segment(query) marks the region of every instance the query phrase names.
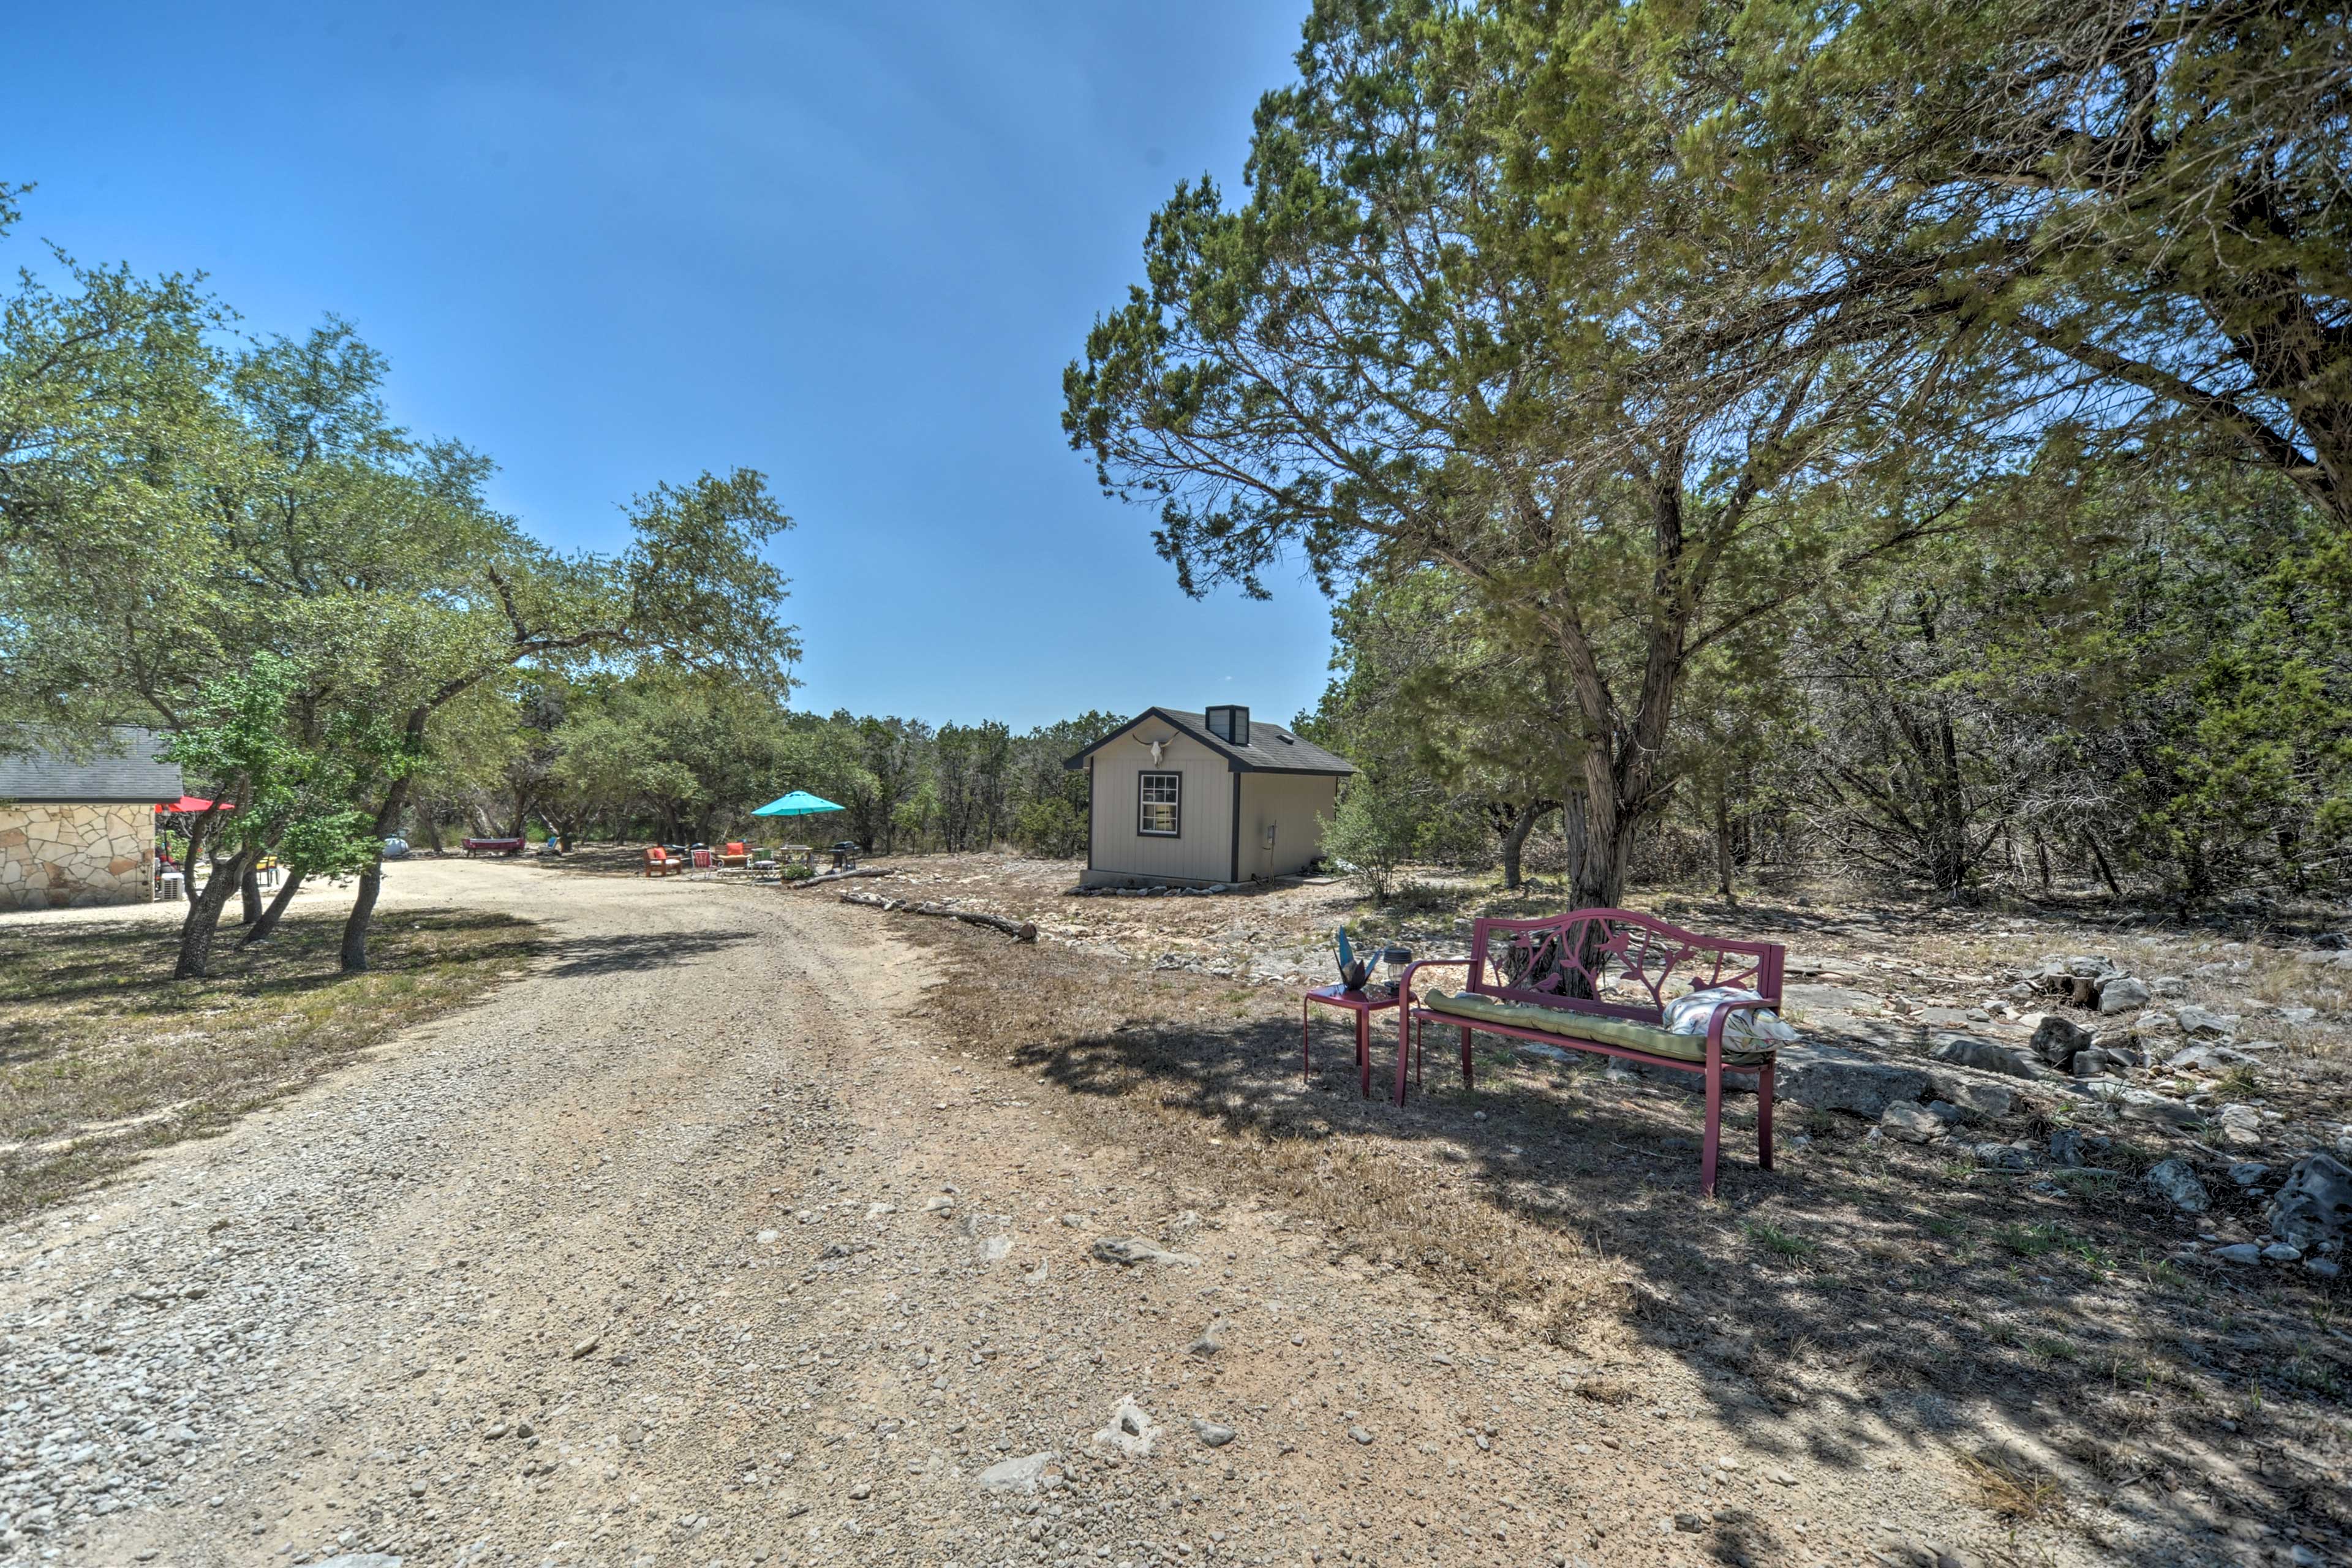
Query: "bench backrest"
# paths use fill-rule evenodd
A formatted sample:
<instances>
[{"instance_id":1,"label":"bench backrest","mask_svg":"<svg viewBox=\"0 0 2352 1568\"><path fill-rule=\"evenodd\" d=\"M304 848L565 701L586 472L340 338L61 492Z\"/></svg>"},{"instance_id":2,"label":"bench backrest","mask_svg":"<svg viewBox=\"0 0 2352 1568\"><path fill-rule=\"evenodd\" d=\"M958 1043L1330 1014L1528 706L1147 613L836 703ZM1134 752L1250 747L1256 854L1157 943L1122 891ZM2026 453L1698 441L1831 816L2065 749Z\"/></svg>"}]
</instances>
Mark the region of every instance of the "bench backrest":
<instances>
[{"instance_id":1,"label":"bench backrest","mask_svg":"<svg viewBox=\"0 0 2352 1568\"><path fill-rule=\"evenodd\" d=\"M1780 944L1710 937L1695 933L1633 910L1592 908L1528 920L1479 919L1473 923L1469 990L1508 1000L1558 1005L1645 1022L1657 1021L1665 1000L1689 987L1735 986L1757 992L1777 1006L1780 1000L1786 951ZM1618 1001L1601 995L1612 982L1630 994Z\"/></svg>"}]
</instances>

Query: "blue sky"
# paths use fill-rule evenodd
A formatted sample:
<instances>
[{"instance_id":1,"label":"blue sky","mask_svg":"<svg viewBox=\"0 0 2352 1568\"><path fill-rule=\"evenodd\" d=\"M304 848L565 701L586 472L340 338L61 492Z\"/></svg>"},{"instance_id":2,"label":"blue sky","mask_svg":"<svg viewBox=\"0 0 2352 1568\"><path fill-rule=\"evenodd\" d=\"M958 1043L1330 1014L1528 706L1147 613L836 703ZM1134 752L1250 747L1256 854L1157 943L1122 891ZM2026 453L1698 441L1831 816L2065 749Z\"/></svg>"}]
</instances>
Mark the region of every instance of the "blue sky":
<instances>
[{"instance_id":1,"label":"blue sky","mask_svg":"<svg viewBox=\"0 0 2352 1568\"><path fill-rule=\"evenodd\" d=\"M1240 700L1283 721L1320 693L1328 654L1328 606L1303 574L1276 581L1274 602L1186 601L1149 544L1150 513L1103 499L1058 430L1059 375L1093 318L1139 277L1142 227L1179 177L1205 171L1235 188L1257 95L1288 78L1304 0L1070 0L1051 4L42 5L11 18L9 90L0 96L0 179L38 182L0 262L26 263L38 239L144 271L203 269L252 333L299 332L334 310L392 358L394 412L418 432L459 437L498 459L497 502L556 543L612 548L622 537L616 503L656 481L741 464L762 468L798 526L777 545L805 645L803 705L1024 726L1082 710Z\"/></svg>"}]
</instances>

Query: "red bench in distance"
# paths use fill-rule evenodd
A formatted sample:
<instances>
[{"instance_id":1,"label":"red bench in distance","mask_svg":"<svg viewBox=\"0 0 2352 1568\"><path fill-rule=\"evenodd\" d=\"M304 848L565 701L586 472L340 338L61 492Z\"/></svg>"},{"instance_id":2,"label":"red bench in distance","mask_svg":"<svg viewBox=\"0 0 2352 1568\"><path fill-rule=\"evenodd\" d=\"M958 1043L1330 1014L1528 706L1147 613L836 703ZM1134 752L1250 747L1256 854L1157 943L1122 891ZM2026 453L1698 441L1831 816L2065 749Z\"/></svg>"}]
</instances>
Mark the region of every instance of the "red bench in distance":
<instances>
[{"instance_id":1,"label":"red bench in distance","mask_svg":"<svg viewBox=\"0 0 2352 1568\"><path fill-rule=\"evenodd\" d=\"M469 857L478 854L492 854L510 856L520 853L526 847L527 841L521 837L466 837L461 842L464 852Z\"/></svg>"},{"instance_id":2,"label":"red bench in distance","mask_svg":"<svg viewBox=\"0 0 2352 1568\"><path fill-rule=\"evenodd\" d=\"M1702 1194L1714 1194L1725 1070L1754 1071L1759 1080L1759 1166L1770 1170L1775 1043L1759 1037L1726 1038L1726 1023L1738 1012L1780 1006L1786 950L1779 944L1710 937L1682 930L1654 918L1622 909L1590 909L1531 920L1475 920L1468 959L1419 961L1408 965L1402 979L1396 1098L1404 1099L1407 1045L1423 1041L1430 1023L1460 1027L1464 1084L1472 1085L1471 1036L1474 1030L1704 1075L1706 1115L1700 1178ZM1671 1032L1663 1024L1667 1001L1685 989L1731 987L1757 993L1758 1000L1721 1002L1711 1009L1705 1036ZM1467 982L1459 992L1415 995L1418 972L1452 967L1467 969Z\"/></svg>"}]
</instances>

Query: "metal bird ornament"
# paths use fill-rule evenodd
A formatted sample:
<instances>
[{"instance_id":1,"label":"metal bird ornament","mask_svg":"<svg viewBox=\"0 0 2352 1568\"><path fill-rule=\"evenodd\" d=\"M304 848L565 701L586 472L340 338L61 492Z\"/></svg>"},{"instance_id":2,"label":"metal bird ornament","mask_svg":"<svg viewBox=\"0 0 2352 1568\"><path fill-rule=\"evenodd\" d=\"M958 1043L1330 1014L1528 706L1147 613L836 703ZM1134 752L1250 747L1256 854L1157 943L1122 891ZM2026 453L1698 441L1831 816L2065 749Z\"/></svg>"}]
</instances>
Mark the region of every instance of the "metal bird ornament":
<instances>
[{"instance_id":1,"label":"metal bird ornament","mask_svg":"<svg viewBox=\"0 0 2352 1568\"><path fill-rule=\"evenodd\" d=\"M1353 954L1346 926L1337 928L1337 948L1339 974L1343 986L1349 991L1360 990L1369 975L1371 967L1370 962L1356 958Z\"/></svg>"}]
</instances>

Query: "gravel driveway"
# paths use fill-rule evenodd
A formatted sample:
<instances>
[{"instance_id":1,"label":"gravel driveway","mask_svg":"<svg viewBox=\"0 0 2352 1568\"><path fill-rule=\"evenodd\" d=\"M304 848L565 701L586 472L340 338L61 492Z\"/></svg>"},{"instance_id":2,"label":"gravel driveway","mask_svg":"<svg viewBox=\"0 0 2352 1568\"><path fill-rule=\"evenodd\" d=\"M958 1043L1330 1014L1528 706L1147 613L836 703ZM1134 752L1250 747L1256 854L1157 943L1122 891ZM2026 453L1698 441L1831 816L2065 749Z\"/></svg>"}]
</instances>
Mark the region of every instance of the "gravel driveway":
<instances>
[{"instance_id":1,"label":"gravel driveway","mask_svg":"<svg viewBox=\"0 0 2352 1568\"><path fill-rule=\"evenodd\" d=\"M0 1557L100 1563L555 1563L1381 1562L1550 1563L1856 1562L1874 1544L1965 1540L1984 1522L1926 1467L1742 1463L1700 1399L1653 1376L1642 1409L1574 1398L1582 1368L1549 1348L1516 1342L1395 1271L1365 1268L1244 1197L1195 1210L1127 1151L1068 1142L1046 1085L925 1042L908 1013L927 961L877 917L805 891L583 875L525 863L416 863L394 868L383 913L450 902L509 910L550 928L538 972L211 1140L164 1151L95 1197L0 1234ZM1150 1241L1115 1262L1095 1249L1119 1237Z\"/></svg>"}]
</instances>

